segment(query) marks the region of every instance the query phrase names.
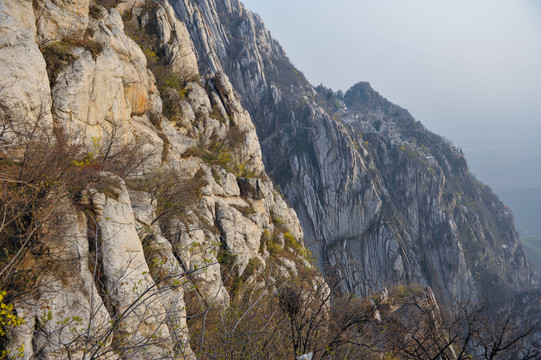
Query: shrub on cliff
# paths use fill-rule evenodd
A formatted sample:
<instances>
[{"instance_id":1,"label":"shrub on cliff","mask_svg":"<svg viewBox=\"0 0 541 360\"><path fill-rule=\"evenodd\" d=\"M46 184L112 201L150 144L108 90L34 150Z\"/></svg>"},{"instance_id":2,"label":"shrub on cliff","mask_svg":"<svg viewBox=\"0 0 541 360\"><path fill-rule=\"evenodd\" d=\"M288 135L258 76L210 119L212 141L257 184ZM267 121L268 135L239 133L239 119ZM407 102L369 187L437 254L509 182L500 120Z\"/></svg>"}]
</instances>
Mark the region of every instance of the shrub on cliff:
<instances>
[{"instance_id":1,"label":"shrub on cliff","mask_svg":"<svg viewBox=\"0 0 541 360\"><path fill-rule=\"evenodd\" d=\"M3 152L0 161L0 218L4 220L0 222L0 281L8 291L7 298L14 296L19 291L24 291L32 287L41 265L36 261L46 248L47 239L55 235L60 229L55 230L53 209L66 197L75 202L79 199L83 190L92 186L104 190L114 185L114 178L100 176L104 172L111 172L126 178L138 171L150 155L141 154L139 141L126 144L122 143L114 132L108 139L93 138L90 144L79 144L77 140L58 127L54 135L34 126L18 134L18 142L2 146Z\"/></svg>"}]
</instances>

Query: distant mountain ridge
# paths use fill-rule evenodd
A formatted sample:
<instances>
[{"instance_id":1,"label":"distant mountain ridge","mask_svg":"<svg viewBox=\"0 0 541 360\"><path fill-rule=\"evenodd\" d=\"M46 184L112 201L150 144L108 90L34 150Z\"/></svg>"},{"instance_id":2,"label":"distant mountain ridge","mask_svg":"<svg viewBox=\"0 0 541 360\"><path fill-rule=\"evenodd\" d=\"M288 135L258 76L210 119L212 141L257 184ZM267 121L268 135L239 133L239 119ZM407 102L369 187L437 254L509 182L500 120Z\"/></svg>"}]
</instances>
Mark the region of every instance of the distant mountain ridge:
<instances>
[{"instance_id":1,"label":"distant mountain ridge","mask_svg":"<svg viewBox=\"0 0 541 360\"><path fill-rule=\"evenodd\" d=\"M532 262L536 267L538 271L541 271L541 222L539 216L541 212L541 188L527 188L525 189L518 189L498 192L505 202L513 212L515 223L527 255Z\"/></svg>"},{"instance_id":2,"label":"distant mountain ridge","mask_svg":"<svg viewBox=\"0 0 541 360\"><path fill-rule=\"evenodd\" d=\"M540 276L527 261L508 208L470 173L463 153L447 140L427 130L404 109L388 101L364 81L353 85L345 94L310 85L256 15L246 10L239 0L0 0L0 358L7 354L24 359L124 359L290 358L317 353L317 358L349 358L354 343L357 358L380 358L410 350L418 330L428 337L431 351L452 354L461 344L464 356L478 343L458 343L439 327L444 305L453 313L457 303L472 304L472 314L492 314L480 308L484 302L518 315L512 325L528 324L541 310ZM491 329L481 328L477 338L489 335ZM509 351L522 350L518 341Z\"/></svg>"},{"instance_id":3,"label":"distant mountain ridge","mask_svg":"<svg viewBox=\"0 0 541 360\"><path fill-rule=\"evenodd\" d=\"M262 147L264 162L271 178L278 183L301 220L307 242L318 258L333 266L347 266L354 262L362 269L351 276L348 287L360 282L361 294L367 294L391 283L418 282L431 285L442 299L489 299L493 289L509 289L509 294L538 286L539 276L527 262L508 212L494 194L471 175L463 155L444 139L429 132L404 110L384 99L366 83L358 83L343 95L348 108L361 115L381 109L385 118L396 122L404 138L404 145L394 145L373 134L358 135L351 132L346 124L331 117L335 111L291 64L282 48L271 36L258 16L247 11L239 1L208 1L170 0L177 16L185 22L192 36L200 66L211 72L219 70L227 73L256 124ZM428 164L425 158L428 154L436 160L435 166Z\"/></svg>"}]
</instances>

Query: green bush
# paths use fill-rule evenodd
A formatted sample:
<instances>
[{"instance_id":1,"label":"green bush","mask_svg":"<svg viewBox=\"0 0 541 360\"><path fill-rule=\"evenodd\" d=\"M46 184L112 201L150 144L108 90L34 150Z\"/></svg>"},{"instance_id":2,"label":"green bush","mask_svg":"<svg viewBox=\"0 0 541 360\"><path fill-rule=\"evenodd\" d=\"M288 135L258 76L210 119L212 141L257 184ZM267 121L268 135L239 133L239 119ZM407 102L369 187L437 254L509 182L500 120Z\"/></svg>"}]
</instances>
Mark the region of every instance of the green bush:
<instances>
[{"instance_id":1,"label":"green bush","mask_svg":"<svg viewBox=\"0 0 541 360\"><path fill-rule=\"evenodd\" d=\"M417 283L411 283L406 285L398 285L392 288L390 293L392 297L398 300L404 300L412 298L418 296L422 295L424 290L423 286Z\"/></svg>"},{"instance_id":2,"label":"green bush","mask_svg":"<svg viewBox=\"0 0 541 360\"><path fill-rule=\"evenodd\" d=\"M271 255L272 256L276 257L282 250L280 247L280 245L273 240L267 242L267 249Z\"/></svg>"},{"instance_id":3,"label":"green bush","mask_svg":"<svg viewBox=\"0 0 541 360\"><path fill-rule=\"evenodd\" d=\"M283 233L283 234L285 242L285 245L291 248L299 255L303 257L308 260L312 259L312 255L310 251L299 243L296 238L295 236L288 232Z\"/></svg>"},{"instance_id":4,"label":"green bush","mask_svg":"<svg viewBox=\"0 0 541 360\"><path fill-rule=\"evenodd\" d=\"M191 156L200 158L211 166L216 165L221 167L229 172L233 173L238 177L254 178L260 175L253 171L244 163L238 162L235 156L235 151L242 143L245 132L237 129L236 127L229 128L229 130L225 138L213 141L208 145L201 143L198 145L190 148L182 154L182 157L186 158Z\"/></svg>"},{"instance_id":5,"label":"green bush","mask_svg":"<svg viewBox=\"0 0 541 360\"><path fill-rule=\"evenodd\" d=\"M270 241L272 240L272 237L269 231L268 230L264 230L261 236L260 241L259 253L262 254L263 254L265 245Z\"/></svg>"}]
</instances>

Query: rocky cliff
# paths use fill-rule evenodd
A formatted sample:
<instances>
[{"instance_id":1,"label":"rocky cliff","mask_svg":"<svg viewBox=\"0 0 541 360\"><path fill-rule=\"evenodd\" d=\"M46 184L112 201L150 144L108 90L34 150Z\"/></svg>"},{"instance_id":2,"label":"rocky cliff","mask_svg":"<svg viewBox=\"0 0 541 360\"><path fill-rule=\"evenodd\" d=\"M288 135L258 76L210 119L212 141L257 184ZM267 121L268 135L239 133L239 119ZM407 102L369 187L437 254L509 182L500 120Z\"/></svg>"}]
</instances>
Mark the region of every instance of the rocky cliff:
<instances>
[{"instance_id":1,"label":"rocky cliff","mask_svg":"<svg viewBox=\"0 0 541 360\"><path fill-rule=\"evenodd\" d=\"M461 151L415 122L406 111L384 99L365 83L359 83L342 96L322 87L313 88L292 64L257 15L247 12L238 0L117 1L113 0L0 0L0 155L2 212L0 274L7 301L25 323L13 326L7 339L0 331L1 346L25 359L100 358L132 359L193 357L207 353L202 337L213 309L238 309L239 300L247 297L250 311L262 296L282 291L279 304L284 312L298 310L295 301L313 302L316 293L328 300L328 291L303 244L309 245L321 268L338 276L342 289L365 296L394 284L417 283L432 286L439 302L457 299L489 300L494 291L507 295L536 287L540 280L525 259L510 214L499 200L470 174ZM381 124L395 124L402 136L379 129ZM304 298L285 285L293 283L304 289ZM327 303L323 300L316 308L326 316ZM218 323L228 323L222 312Z\"/></svg>"},{"instance_id":2,"label":"rocky cliff","mask_svg":"<svg viewBox=\"0 0 541 360\"><path fill-rule=\"evenodd\" d=\"M0 5L0 95L2 194L2 216L11 220L2 223L2 285L23 324L12 329L7 350L25 359L122 358L136 359L194 357L188 342L186 298L205 309L226 307L239 292L274 289L302 268L313 269L303 248L303 233L295 212L289 208L266 175L258 138L249 113L243 108L234 89L224 72L200 77L192 42L184 23L176 18L168 3L64 1L51 0L29 1L1 0Z\"/></svg>"},{"instance_id":3,"label":"rocky cliff","mask_svg":"<svg viewBox=\"0 0 541 360\"><path fill-rule=\"evenodd\" d=\"M319 259L350 274L344 286L366 295L388 284L400 282L417 282L431 285L441 300L462 299L491 300L491 293L497 289L504 294L538 286L539 277L526 260L513 225L512 217L493 193L470 174L464 156L446 140L429 132L412 118L407 111L387 101L365 83L355 85L343 95L322 88L317 92L291 64L282 48L272 37L258 16L246 10L239 1L211 1L169 0L178 18L185 22L193 40L199 64L208 72L223 71L228 74L243 103L254 119L262 146L263 158L270 176L283 190L289 203L297 212L305 234L305 240ZM338 108L335 101L346 103L349 116L373 121L377 113L384 122L394 121L402 135L399 144L372 132L362 134L334 113ZM355 266L355 271L344 270Z\"/></svg>"}]
</instances>

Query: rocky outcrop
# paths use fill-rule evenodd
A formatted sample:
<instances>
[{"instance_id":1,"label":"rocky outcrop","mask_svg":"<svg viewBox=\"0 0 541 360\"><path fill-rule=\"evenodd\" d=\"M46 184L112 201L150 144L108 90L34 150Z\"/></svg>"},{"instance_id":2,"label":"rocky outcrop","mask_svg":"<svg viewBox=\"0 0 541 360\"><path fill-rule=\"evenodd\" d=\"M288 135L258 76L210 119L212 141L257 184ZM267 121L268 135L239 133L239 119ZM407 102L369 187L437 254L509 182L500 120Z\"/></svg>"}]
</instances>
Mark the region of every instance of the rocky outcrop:
<instances>
[{"instance_id":1,"label":"rocky outcrop","mask_svg":"<svg viewBox=\"0 0 541 360\"><path fill-rule=\"evenodd\" d=\"M311 266L304 258L303 233L295 212L285 204L265 172L259 141L250 115L243 107L226 73L217 72L206 78L200 76L189 31L167 2L126 1L107 9L95 2L54 0L29 2L0 1L0 63L0 113L2 150L17 142L23 149L38 138L50 143L65 141L76 149L86 149L86 155L70 164L88 175L88 183L61 187L61 194L48 203L56 221L42 230L45 241L40 244L40 257L29 251L28 258L47 269L36 276L36 285L13 300L18 314L25 317L25 324L12 329L7 349L25 359L103 358L112 359L195 358L189 343L187 298L194 298L204 310L229 306L231 296L224 284L224 271L254 287L247 292L265 288L272 291L277 279L297 273L297 266ZM290 238L286 272L258 278L270 257L279 263L281 254L267 251L267 244L285 235ZM3 152L1 157L17 161L16 151ZM52 255L55 265L50 268L42 262L49 259Z\"/></svg>"},{"instance_id":2,"label":"rocky outcrop","mask_svg":"<svg viewBox=\"0 0 541 360\"><path fill-rule=\"evenodd\" d=\"M99 341L110 345L111 339L105 330L109 325L111 318L94 283L89 264L90 258L86 219L84 213L76 210L64 193L50 199L55 205L54 214L58 219L54 231L56 235L48 246L49 255L53 262L39 278L43 288L30 299L26 297L20 298L16 304L17 312L26 319L24 324L13 330L11 347L13 354L17 354L20 345L24 344L24 358L28 358L35 353L43 354L43 358L66 358L67 353L76 358L82 358L84 347L93 348Z\"/></svg>"},{"instance_id":3,"label":"rocky outcrop","mask_svg":"<svg viewBox=\"0 0 541 360\"><path fill-rule=\"evenodd\" d=\"M0 5L0 30L2 35L0 39L0 60L2 67L0 74L0 113L4 125L2 136L9 136L13 141L27 124L32 121L36 124L48 130L52 127L51 106L51 98L46 69L46 64L35 40L36 28L34 23L28 19L33 19L32 5L28 2L10 1L2 1ZM25 59L24 63L19 60ZM28 71L29 67L32 71Z\"/></svg>"},{"instance_id":4,"label":"rocky outcrop","mask_svg":"<svg viewBox=\"0 0 541 360\"><path fill-rule=\"evenodd\" d=\"M55 0L39 0L33 3L34 11L34 15L37 31L37 40L39 44L53 40L60 40L64 37L82 37L86 30L89 18L88 8L91 0L77 1Z\"/></svg>"},{"instance_id":5,"label":"rocky outcrop","mask_svg":"<svg viewBox=\"0 0 541 360\"><path fill-rule=\"evenodd\" d=\"M91 202L101 237L101 264L105 281L105 287L107 298L116 314L121 314L116 332L135 338L137 343L145 343L151 339L157 343L161 343L170 337L169 328L166 323L165 315L172 312L177 313L178 309L165 309L158 296L155 282L151 277L141 241L135 227L135 221L129 195L122 179L116 179L120 187L110 196L100 191L92 196ZM150 342L142 349L136 351L132 358L138 358L142 359L156 357L163 345L158 347Z\"/></svg>"},{"instance_id":6,"label":"rocky outcrop","mask_svg":"<svg viewBox=\"0 0 541 360\"><path fill-rule=\"evenodd\" d=\"M314 89L292 65L257 15L247 12L239 1L186 0L134 1L47 0L30 2L0 0L0 165L7 170L32 165L22 159L29 144L65 144L82 156L69 160L66 166L84 178L60 185L58 179L28 184L18 178L1 178L17 186L42 186L47 197L21 224L38 224L34 241L19 264L38 271L30 287L11 300L26 324L12 328L7 349L25 359L102 358L132 359L193 357L188 318L198 311L227 308L237 297L257 290L273 293L288 280L314 271L304 244L308 244L324 269L329 264L342 281L343 289L366 296L391 284L416 282L433 288L439 300L466 299L487 300L495 288L509 295L537 285L540 279L526 261L510 216L492 192L473 178L460 151L416 123L406 111L390 103L362 82L342 96L321 88ZM360 134L350 123L333 116L335 99L346 103L351 115L371 120L377 115L397 123L404 140L392 140L379 133ZM321 288L321 278L313 273L309 284Z\"/></svg>"},{"instance_id":7,"label":"rocky outcrop","mask_svg":"<svg viewBox=\"0 0 541 360\"><path fill-rule=\"evenodd\" d=\"M200 66L210 73L222 71L228 74L243 103L256 123L267 171L284 192L288 202L296 210L303 227L306 241L318 259L338 268L356 267L343 286L367 295L391 283L418 282L432 287L440 300L449 302L453 299L478 299L489 300L492 289L504 287L511 293L536 286L539 282L539 276L526 261L511 220L507 217L500 201L470 174L463 156L460 152L413 120L407 111L389 102L364 83L354 86L344 96L332 92L318 93L290 63L283 50L266 29L258 16L246 10L239 1L210 1L170 0L178 18L185 22L193 40ZM330 115L336 111L335 102L345 102L352 116L373 120L380 111L385 121L394 121L403 135L406 147L377 136L361 136L347 123ZM430 165L425 157L430 155L435 163Z\"/></svg>"}]
</instances>

